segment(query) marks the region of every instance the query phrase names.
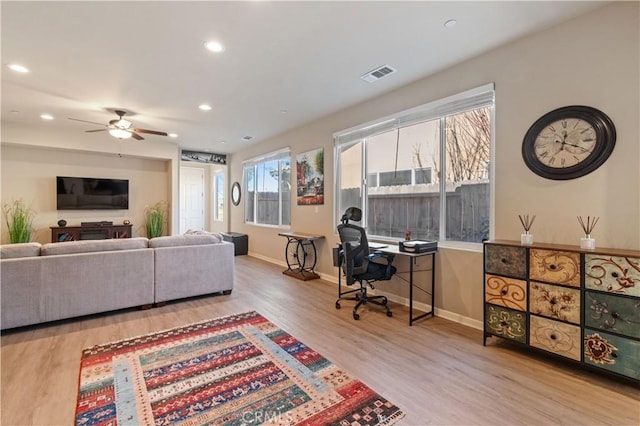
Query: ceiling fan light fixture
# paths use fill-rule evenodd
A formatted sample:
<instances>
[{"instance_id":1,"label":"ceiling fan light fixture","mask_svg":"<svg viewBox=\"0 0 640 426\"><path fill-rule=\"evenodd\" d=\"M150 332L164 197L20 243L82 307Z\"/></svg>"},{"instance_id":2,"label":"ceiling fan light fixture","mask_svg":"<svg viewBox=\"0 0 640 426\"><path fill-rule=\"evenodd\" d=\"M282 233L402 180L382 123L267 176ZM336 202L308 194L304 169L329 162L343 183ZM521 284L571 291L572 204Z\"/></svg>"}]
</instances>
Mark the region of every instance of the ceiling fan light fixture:
<instances>
[{"instance_id":1,"label":"ceiling fan light fixture","mask_svg":"<svg viewBox=\"0 0 640 426\"><path fill-rule=\"evenodd\" d=\"M124 119L120 119L115 123L113 124L120 129L128 129L133 124L129 121Z\"/></svg>"},{"instance_id":2,"label":"ceiling fan light fixture","mask_svg":"<svg viewBox=\"0 0 640 426\"><path fill-rule=\"evenodd\" d=\"M114 129L109 129L109 134L114 137L120 139L127 139L132 137L132 133L128 131L120 128L112 128Z\"/></svg>"}]
</instances>

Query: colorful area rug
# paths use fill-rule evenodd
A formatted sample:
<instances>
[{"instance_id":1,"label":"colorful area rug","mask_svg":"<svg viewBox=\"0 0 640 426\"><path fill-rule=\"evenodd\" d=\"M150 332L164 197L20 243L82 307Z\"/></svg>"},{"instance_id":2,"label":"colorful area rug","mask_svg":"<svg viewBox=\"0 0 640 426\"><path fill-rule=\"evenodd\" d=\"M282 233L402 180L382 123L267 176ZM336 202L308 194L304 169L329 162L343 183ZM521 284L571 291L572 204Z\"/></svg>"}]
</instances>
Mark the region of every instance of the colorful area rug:
<instances>
[{"instance_id":1,"label":"colorful area rug","mask_svg":"<svg viewBox=\"0 0 640 426\"><path fill-rule=\"evenodd\" d=\"M391 425L405 415L401 410L351 375L269 321L256 312L247 312L86 349L82 353L78 400L75 419L77 425L237 425L273 424L294 425Z\"/></svg>"}]
</instances>

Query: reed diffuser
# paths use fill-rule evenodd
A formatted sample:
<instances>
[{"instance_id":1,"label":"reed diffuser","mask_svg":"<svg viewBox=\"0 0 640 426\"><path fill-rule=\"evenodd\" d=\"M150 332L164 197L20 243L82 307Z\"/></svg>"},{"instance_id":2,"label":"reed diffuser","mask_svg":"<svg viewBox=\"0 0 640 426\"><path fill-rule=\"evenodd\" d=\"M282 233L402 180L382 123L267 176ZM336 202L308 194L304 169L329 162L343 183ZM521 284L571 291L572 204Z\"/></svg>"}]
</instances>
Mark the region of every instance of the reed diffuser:
<instances>
[{"instance_id":1,"label":"reed diffuser","mask_svg":"<svg viewBox=\"0 0 640 426\"><path fill-rule=\"evenodd\" d=\"M529 232L532 226L536 216L534 214L531 218L528 214L526 215L518 215L519 218L525 232L521 234L521 244L526 244L528 245L533 244L533 235Z\"/></svg>"},{"instance_id":2,"label":"reed diffuser","mask_svg":"<svg viewBox=\"0 0 640 426\"><path fill-rule=\"evenodd\" d=\"M595 249L595 239L591 238L591 234L600 217L593 217L587 216L586 221L580 216L577 216L578 221L582 228L584 232L585 236L580 239L580 247L583 249Z\"/></svg>"}]
</instances>

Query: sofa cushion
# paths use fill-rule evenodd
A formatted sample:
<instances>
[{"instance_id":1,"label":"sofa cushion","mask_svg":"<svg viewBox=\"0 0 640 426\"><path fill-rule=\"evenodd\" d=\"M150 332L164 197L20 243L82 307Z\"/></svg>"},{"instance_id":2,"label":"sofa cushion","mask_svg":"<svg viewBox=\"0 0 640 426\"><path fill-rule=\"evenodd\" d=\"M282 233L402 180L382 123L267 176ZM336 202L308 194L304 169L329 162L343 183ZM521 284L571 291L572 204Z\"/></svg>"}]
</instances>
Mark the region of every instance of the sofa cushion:
<instances>
[{"instance_id":1,"label":"sofa cushion","mask_svg":"<svg viewBox=\"0 0 640 426\"><path fill-rule=\"evenodd\" d=\"M219 239L218 240L219 242L224 240L221 234L220 233L210 232L202 230L190 230L192 229L185 231L184 235L210 235L214 236Z\"/></svg>"},{"instance_id":2,"label":"sofa cushion","mask_svg":"<svg viewBox=\"0 0 640 426\"><path fill-rule=\"evenodd\" d=\"M137 237L135 238L107 239L103 240L91 240L64 242L50 243L44 244L40 251L42 256L93 252L108 251L142 249L149 247L149 240L144 237Z\"/></svg>"},{"instance_id":3,"label":"sofa cushion","mask_svg":"<svg viewBox=\"0 0 640 426\"><path fill-rule=\"evenodd\" d=\"M0 246L0 258L5 259L31 257L39 256L40 254L42 245L37 242L31 242L29 243L25 243L7 244Z\"/></svg>"},{"instance_id":4,"label":"sofa cushion","mask_svg":"<svg viewBox=\"0 0 640 426\"><path fill-rule=\"evenodd\" d=\"M220 238L214 234L204 234L202 235L189 235L167 236L153 238L149 240L149 247L154 248L194 245L217 244L221 242L221 238Z\"/></svg>"}]
</instances>

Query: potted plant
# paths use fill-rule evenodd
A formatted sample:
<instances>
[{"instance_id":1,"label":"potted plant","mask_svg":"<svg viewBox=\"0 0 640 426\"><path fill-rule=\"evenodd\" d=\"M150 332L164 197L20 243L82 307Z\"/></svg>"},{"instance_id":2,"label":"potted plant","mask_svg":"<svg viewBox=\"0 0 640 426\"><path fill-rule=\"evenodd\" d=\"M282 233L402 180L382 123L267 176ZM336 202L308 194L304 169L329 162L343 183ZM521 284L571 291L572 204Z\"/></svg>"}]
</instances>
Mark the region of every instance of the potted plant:
<instances>
[{"instance_id":1,"label":"potted plant","mask_svg":"<svg viewBox=\"0 0 640 426\"><path fill-rule=\"evenodd\" d=\"M32 223L35 213L25 205L21 198L11 204L6 203L3 207L3 213L6 225L7 225L9 236L9 241L11 244L18 243L25 243L30 241L33 230Z\"/></svg>"},{"instance_id":2,"label":"potted plant","mask_svg":"<svg viewBox=\"0 0 640 426\"><path fill-rule=\"evenodd\" d=\"M163 235L168 213L168 207L166 203L161 201L150 207L145 210L145 226L147 237L150 238L158 237Z\"/></svg>"}]
</instances>

